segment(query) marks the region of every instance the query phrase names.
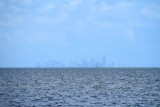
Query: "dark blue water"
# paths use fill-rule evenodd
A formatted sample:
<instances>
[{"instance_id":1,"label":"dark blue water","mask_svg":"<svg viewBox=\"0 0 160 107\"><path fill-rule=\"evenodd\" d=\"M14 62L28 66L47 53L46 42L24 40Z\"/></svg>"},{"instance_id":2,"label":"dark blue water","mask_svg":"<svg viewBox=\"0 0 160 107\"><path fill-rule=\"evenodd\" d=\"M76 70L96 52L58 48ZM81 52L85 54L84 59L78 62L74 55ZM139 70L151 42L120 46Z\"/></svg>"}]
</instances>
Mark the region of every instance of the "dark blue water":
<instances>
[{"instance_id":1,"label":"dark blue water","mask_svg":"<svg viewBox=\"0 0 160 107\"><path fill-rule=\"evenodd\" d=\"M4 69L0 69L0 107L160 107L160 68L100 68L94 68L86 69L82 68L52 69L31 69L27 68L19 69L6 69L2 68Z\"/></svg>"}]
</instances>

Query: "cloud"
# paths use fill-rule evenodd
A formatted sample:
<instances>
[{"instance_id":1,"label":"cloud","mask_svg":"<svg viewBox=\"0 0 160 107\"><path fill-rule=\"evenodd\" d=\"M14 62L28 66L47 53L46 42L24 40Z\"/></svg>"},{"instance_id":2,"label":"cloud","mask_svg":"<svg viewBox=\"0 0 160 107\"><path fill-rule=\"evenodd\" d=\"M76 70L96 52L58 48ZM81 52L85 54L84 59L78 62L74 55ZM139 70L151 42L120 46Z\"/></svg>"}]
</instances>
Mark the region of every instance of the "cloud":
<instances>
[{"instance_id":1,"label":"cloud","mask_svg":"<svg viewBox=\"0 0 160 107\"><path fill-rule=\"evenodd\" d=\"M55 31L49 32L44 30L40 31L36 31L32 32L34 31L31 32L26 29L26 30L19 29L12 32L3 32L5 31L0 32L0 38L7 43L11 43L24 45L31 46L49 46L53 47L51 46L65 47L70 45L70 44L67 37L63 31L59 32L60 31L53 32Z\"/></svg>"},{"instance_id":2,"label":"cloud","mask_svg":"<svg viewBox=\"0 0 160 107\"><path fill-rule=\"evenodd\" d=\"M56 8L56 7L54 3L49 3L44 5L43 5L38 8L37 11L41 13L45 13L46 14L52 11L54 11L52 10Z\"/></svg>"},{"instance_id":3,"label":"cloud","mask_svg":"<svg viewBox=\"0 0 160 107\"><path fill-rule=\"evenodd\" d=\"M5 35L5 36L9 42L13 42L14 40L12 36L8 34Z\"/></svg>"},{"instance_id":4,"label":"cloud","mask_svg":"<svg viewBox=\"0 0 160 107\"><path fill-rule=\"evenodd\" d=\"M68 46L69 44L68 40L64 33L62 32L50 32L40 31L38 32L33 32L32 31L31 36L25 36L26 39L25 40L26 42L34 45L40 44L38 45L56 46Z\"/></svg>"},{"instance_id":5,"label":"cloud","mask_svg":"<svg viewBox=\"0 0 160 107\"><path fill-rule=\"evenodd\" d=\"M52 3L48 4L45 8L47 10L49 10L55 8L54 4L50 4Z\"/></svg>"},{"instance_id":6,"label":"cloud","mask_svg":"<svg viewBox=\"0 0 160 107\"><path fill-rule=\"evenodd\" d=\"M57 15L46 15L48 14L42 15L37 15L33 17L30 17L30 18L34 24L37 24L34 26L39 25L37 26L42 27L45 28L43 27L49 28L50 26L50 29L54 29L62 27L66 23L68 19L68 15L67 12L61 11L57 13L55 14Z\"/></svg>"},{"instance_id":7,"label":"cloud","mask_svg":"<svg viewBox=\"0 0 160 107\"><path fill-rule=\"evenodd\" d=\"M4 8L4 5L1 1L0 4L0 10Z\"/></svg>"},{"instance_id":8,"label":"cloud","mask_svg":"<svg viewBox=\"0 0 160 107\"><path fill-rule=\"evenodd\" d=\"M114 8L114 7L110 5L105 2L102 2L100 5L101 10L106 12L107 11L113 10Z\"/></svg>"},{"instance_id":9,"label":"cloud","mask_svg":"<svg viewBox=\"0 0 160 107\"><path fill-rule=\"evenodd\" d=\"M82 4L82 0L68 0L68 4L67 2L66 7L71 8L72 8L72 9L77 7Z\"/></svg>"},{"instance_id":10,"label":"cloud","mask_svg":"<svg viewBox=\"0 0 160 107\"><path fill-rule=\"evenodd\" d=\"M116 6L119 10L121 8L122 9L126 8L130 8L134 6L134 2L129 1L131 2L126 1L128 2L124 1L119 1L121 2L116 3Z\"/></svg>"},{"instance_id":11,"label":"cloud","mask_svg":"<svg viewBox=\"0 0 160 107\"><path fill-rule=\"evenodd\" d=\"M17 5L12 4L12 5L9 6L11 12L18 13L22 13L23 14L31 12L30 9L17 6Z\"/></svg>"},{"instance_id":12,"label":"cloud","mask_svg":"<svg viewBox=\"0 0 160 107\"><path fill-rule=\"evenodd\" d=\"M22 27L26 25L24 24L30 23L26 21L28 21L28 17L26 15L22 15L16 14L9 13L5 14L5 16L6 20L7 18L6 23L7 21L8 25L11 25L7 27L14 27L12 28L17 27Z\"/></svg>"},{"instance_id":13,"label":"cloud","mask_svg":"<svg viewBox=\"0 0 160 107\"><path fill-rule=\"evenodd\" d=\"M94 23L98 26L96 27L107 28L105 29L109 28L113 28L113 23L105 21L99 21L96 23Z\"/></svg>"},{"instance_id":14,"label":"cloud","mask_svg":"<svg viewBox=\"0 0 160 107\"><path fill-rule=\"evenodd\" d=\"M11 24L9 23L4 21L0 21L0 26L5 27L3 26L7 27L5 26L11 26Z\"/></svg>"},{"instance_id":15,"label":"cloud","mask_svg":"<svg viewBox=\"0 0 160 107\"><path fill-rule=\"evenodd\" d=\"M61 29L67 32L69 29L69 32L76 32L77 36L80 32L86 31L85 30L90 28L98 31L99 33L98 29L104 30L105 29L116 29L120 26L124 26L124 27L128 26L132 28L139 26L141 26L139 22L144 22L141 24L145 24L145 21L142 21L142 19L138 18L139 20L137 21L134 16L138 11L136 3L132 1L127 1L109 2L105 1L93 0L89 2L84 0L75 0L57 1L41 2L40 4L36 4L31 6L21 6L21 4L27 4L25 5L33 4L33 1L29 0L11 0L13 4L10 5L11 11L5 14L7 16L3 15L7 21L1 22L0 23L1 25L6 26L11 26L12 24L12 30L19 27L19 28L26 29L34 29L37 31L41 31L39 30L51 32L51 30L54 30ZM126 33L129 37L134 37L134 30L132 29L128 29ZM42 36L40 40L41 41L46 40ZM129 19L130 23L128 25L128 21Z\"/></svg>"},{"instance_id":16,"label":"cloud","mask_svg":"<svg viewBox=\"0 0 160 107\"><path fill-rule=\"evenodd\" d=\"M142 7L141 13L145 16L151 18L160 19L160 6L158 5L151 5L147 6L146 5L143 9Z\"/></svg>"},{"instance_id":17,"label":"cloud","mask_svg":"<svg viewBox=\"0 0 160 107\"><path fill-rule=\"evenodd\" d=\"M135 31L131 28L130 28L126 30L126 35L130 38L134 38L135 37L134 32Z\"/></svg>"},{"instance_id":18,"label":"cloud","mask_svg":"<svg viewBox=\"0 0 160 107\"><path fill-rule=\"evenodd\" d=\"M93 2L91 5L89 4L87 5L91 7L89 7L89 9L93 14L97 15L97 16L101 14L102 15L106 14L110 11L113 11L114 8L113 5L110 5L106 2L103 1L98 3L94 2L96 3Z\"/></svg>"},{"instance_id":19,"label":"cloud","mask_svg":"<svg viewBox=\"0 0 160 107\"><path fill-rule=\"evenodd\" d=\"M10 0L11 3L18 3L26 5L31 5L32 4L34 0Z\"/></svg>"}]
</instances>

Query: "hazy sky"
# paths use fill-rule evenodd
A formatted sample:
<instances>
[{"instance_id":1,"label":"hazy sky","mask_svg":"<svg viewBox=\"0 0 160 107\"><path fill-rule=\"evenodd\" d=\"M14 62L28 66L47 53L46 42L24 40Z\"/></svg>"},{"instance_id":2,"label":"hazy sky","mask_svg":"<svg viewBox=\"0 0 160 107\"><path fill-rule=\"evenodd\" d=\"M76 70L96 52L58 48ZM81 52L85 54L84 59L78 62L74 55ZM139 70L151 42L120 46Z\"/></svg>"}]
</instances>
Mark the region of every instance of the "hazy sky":
<instances>
[{"instance_id":1,"label":"hazy sky","mask_svg":"<svg viewBox=\"0 0 160 107\"><path fill-rule=\"evenodd\" d=\"M160 67L160 0L0 0L0 67L30 67L34 66L36 62L44 63L50 60L57 60L67 64L74 60L79 61L79 62L83 59L90 60L88 59L93 58L100 61L102 57L106 57L106 63L109 64L113 62L118 65L120 64L124 65L135 66Z\"/></svg>"}]
</instances>

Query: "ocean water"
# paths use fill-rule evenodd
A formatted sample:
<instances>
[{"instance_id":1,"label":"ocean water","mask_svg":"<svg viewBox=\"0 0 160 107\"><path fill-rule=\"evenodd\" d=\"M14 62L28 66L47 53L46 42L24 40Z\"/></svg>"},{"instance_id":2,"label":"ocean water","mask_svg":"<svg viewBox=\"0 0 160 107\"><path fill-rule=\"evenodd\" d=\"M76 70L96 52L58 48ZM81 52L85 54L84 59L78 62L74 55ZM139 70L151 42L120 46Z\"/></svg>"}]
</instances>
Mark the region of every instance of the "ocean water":
<instances>
[{"instance_id":1,"label":"ocean water","mask_svg":"<svg viewBox=\"0 0 160 107\"><path fill-rule=\"evenodd\" d=\"M160 68L53 68L55 69L47 68L0 68L0 107L160 107Z\"/></svg>"}]
</instances>

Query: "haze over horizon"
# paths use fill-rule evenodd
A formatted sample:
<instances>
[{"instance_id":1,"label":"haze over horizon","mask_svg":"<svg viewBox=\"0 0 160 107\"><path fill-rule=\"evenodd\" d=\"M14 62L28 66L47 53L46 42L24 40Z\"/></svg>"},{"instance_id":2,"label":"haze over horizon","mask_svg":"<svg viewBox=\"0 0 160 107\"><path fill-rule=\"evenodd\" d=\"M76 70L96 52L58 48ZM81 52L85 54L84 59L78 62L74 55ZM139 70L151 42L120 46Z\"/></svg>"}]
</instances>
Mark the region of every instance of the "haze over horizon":
<instances>
[{"instance_id":1,"label":"haze over horizon","mask_svg":"<svg viewBox=\"0 0 160 107\"><path fill-rule=\"evenodd\" d=\"M89 60L92 58L98 61L102 59L102 57L106 57L106 66L110 66L108 65L114 62L115 66L122 65L133 67L160 67L160 0L0 0L0 67L34 67L36 63L46 63L50 60L55 60L63 63L66 65L70 65L71 62L75 61L80 62L84 59Z\"/></svg>"}]
</instances>

